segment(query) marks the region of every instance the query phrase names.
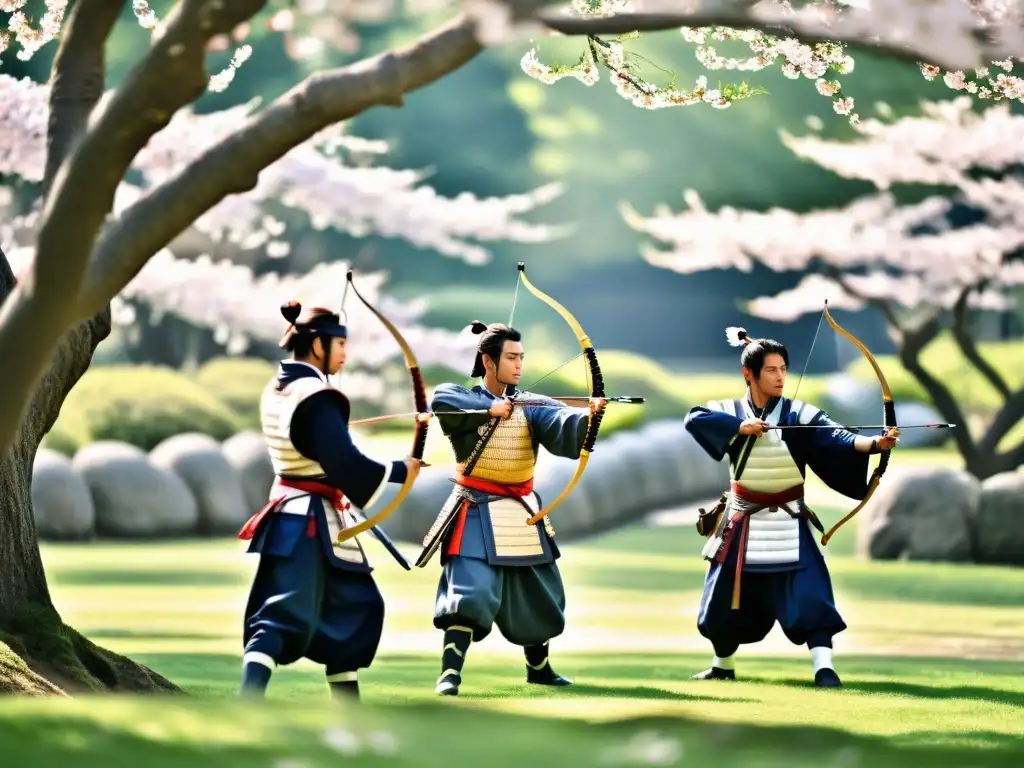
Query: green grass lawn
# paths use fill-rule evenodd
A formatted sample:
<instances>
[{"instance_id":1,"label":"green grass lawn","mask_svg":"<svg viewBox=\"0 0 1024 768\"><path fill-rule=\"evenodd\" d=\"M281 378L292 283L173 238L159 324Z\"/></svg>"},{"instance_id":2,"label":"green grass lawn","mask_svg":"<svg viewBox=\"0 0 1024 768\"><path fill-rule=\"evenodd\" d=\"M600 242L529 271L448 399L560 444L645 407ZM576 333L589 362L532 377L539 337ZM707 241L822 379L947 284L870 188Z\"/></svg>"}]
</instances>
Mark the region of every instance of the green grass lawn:
<instances>
[{"instance_id":1,"label":"green grass lawn","mask_svg":"<svg viewBox=\"0 0 1024 768\"><path fill-rule=\"evenodd\" d=\"M93 640L149 665L193 694L185 699L0 700L0 745L7 765L119 765L264 766L287 768L334 765L346 755L359 754L364 765L574 765L885 766L1005 766L1024 765L1024 570L914 563L870 563L853 558L854 521L826 548L841 610L850 628L837 638L837 666L846 686L840 691L815 690L807 649L793 647L776 628L762 645L741 651L735 683L697 682L689 678L709 663L710 650L694 626L704 569L698 555L702 541L691 526L638 526L563 546L562 566L568 593L568 629L552 643L555 668L577 682L564 692L526 686L520 652L495 634L470 650L462 696L441 700L431 693L439 668L440 635L430 624L437 567L404 572L368 543L389 608L385 636L376 664L362 675L364 706L346 709L329 702L321 670L306 662L277 671L266 703L245 706L234 700L239 676L241 615L255 562L237 540L44 546L54 599L66 620ZM827 525L842 514L818 488L811 497Z\"/></svg>"}]
</instances>

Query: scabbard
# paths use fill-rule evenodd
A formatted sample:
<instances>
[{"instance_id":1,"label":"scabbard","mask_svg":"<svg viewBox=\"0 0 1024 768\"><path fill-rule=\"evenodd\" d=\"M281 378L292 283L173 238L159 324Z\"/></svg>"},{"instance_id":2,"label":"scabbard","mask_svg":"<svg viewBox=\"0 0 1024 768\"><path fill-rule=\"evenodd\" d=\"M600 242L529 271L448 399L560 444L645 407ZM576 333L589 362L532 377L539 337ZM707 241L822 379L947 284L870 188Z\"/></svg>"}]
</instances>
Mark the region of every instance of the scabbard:
<instances>
[{"instance_id":1,"label":"scabbard","mask_svg":"<svg viewBox=\"0 0 1024 768\"><path fill-rule=\"evenodd\" d=\"M468 496L457 486L449 496L432 525L424 537L422 544L423 548L415 563L417 567L425 568L441 545L445 537L457 518L463 503Z\"/></svg>"},{"instance_id":2,"label":"scabbard","mask_svg":"<svg viewBox=\"0 0 1024 768\"><path fill-rule=\"evenodd\" d=\"M397 548L384 531L375 525L370 530L377 539L401 566L407 571L411 571L412 567L408 561Z\"/></svg>"}]
</instances>

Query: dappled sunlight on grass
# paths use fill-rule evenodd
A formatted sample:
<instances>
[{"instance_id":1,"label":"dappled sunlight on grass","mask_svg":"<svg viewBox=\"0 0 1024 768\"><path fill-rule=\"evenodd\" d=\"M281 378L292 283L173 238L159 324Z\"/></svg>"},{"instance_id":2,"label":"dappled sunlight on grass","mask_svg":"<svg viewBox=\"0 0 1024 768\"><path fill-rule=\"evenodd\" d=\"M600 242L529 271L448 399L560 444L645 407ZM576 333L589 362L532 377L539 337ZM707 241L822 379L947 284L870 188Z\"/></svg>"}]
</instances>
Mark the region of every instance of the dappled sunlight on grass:
<instances>
[{"instance_id":1,"label":"dappled sunlight on grass","mask_svg":"<svg viewBox=\"0 0 1024 768\"><path fill-rule=\"evenodd\" d=\"M678 701L647 699L629 719L599 726L558 716L555 697L509 700L508 709L530 709L521 715L494 713L479 700L452 700L387 708L273 700L258 705L227 701L192 701L188 707L170 700L107 699L61 702L36 701L0 702L0 741L9 764L100 766L136 765L157 766L270 766L280 768L337 765L345 759L363 765L445 766L480 763L501 768L529 764L539 766L677 765L788 766L1010 765L1012 743L993 722L984 728L962 723L956 730L976 750L969 754L959 742L941 750L920 747L922 731L897 725L908 721L897 706L888 713L894 743L857 733L827 729L813 722L816 710L811 699L796 707L751 709L748 723L733 721L704 721L680 716ZM571 695L565 701L581 700L598 712L616 704L618 689L599 695ZM688 705L699 712L715 702L692 699ZM735 715L753 703L725 701ZM791 721L782 727L770 724L789 715ZM948 738L941 722L930 726ZM817 692L817 701L831 694Z\"/></svg>"},{"instance_id":2,"label":"dappled sunlight on grass","mask_svg":"<svg viewBox=\"0 0 1024 768\"><path fill-rule=\"evenodd\" d=\"M691 676L708 665L711 651L694 626L705 566L698 556L702 540L691 526L635 526L564 545L561 563L568 594L566 633L552 641L552 665L577 684L566 690L527 686L522 652L495 633L471 649L459 698L439 701L433 692L442 640L431 621L437 567L407 572L375 553L375 571L388 605L384 639L376 662L360 676L366 712L380 713L375 704L405 705L385 711L399 743L433 744L459 722L469 730L444 761L482 759L494 766L514 765L513 756L539 765L536 748L526 749L516 733L528 727L531 744L572 741L593 751L543 752L550 764L595 764L626 727L629 741L661 728L679 739L687 760L730 758L729 765L827 766L836 750L850 749L874 765L896 765L902 748L943 744L945 751L920 753L915 764L958 765L949 749L974 747L973 766L1000 765L1024 735L1024 573L1017 569L859 560L851 556L856 520L826 549L840 607L850 628L836 638L837 666L846 686L840 691L815 690L808 651L791 645L776 627L762 644L739 651L737 682L692 681ZM60 724L61 736L31 756L108 755L120 751L137 759L228 765L290 757L325 766L338 758L313 725L336 711L329 700L322 669L306 661L275 671L267 704L244 715L234 700L240 676L241 615L256 562L236 539L173 542L54 544L42 548L55 600L66 621L106 647L132 656L182 685L191 696L186 703L147 703L148 721L133 721L117 698L92 709L81 702L3 704L11 716L0 719L0 743L30 738ZM267 722L267 743L248 744L236 733L251 730ZM816 506L827 526L849 508ZM420 747L405 756L413 765L433 765ZM536 721L505 720L492 711L540 716ZM729 728L741 729L750 745L723 737ZM363 751L360 764L386 759ZM839 729L818 738L811 727ZM607 723L597 731L580 721ZM794 732L805 740L794 752Z\"/></svg>"}]
</instances>

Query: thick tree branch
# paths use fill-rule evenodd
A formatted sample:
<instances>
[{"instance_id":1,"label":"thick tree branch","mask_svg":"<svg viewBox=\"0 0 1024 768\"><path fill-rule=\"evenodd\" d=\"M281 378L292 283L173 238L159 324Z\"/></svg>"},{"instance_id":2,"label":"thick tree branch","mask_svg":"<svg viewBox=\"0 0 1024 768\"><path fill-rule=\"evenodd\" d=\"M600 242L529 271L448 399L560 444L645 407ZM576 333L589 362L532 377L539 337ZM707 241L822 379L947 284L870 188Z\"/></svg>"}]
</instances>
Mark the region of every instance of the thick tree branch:
<instances>
[{"instance_id":1,"label":"thick tree branch","mask_svg":"<svg viewBox=\"0 0 1024 768\"><path fill-rule=\"evenodd\" d=\"M905 0L875 0L870 8L844 7L841 14L827 7L798 9L795 14L783 14L781 7L756 0L665 0L648 4L665 10L618 14L602 17L587 17L549 9L567 4L547 0L496 0L509 9L512 22L539 22L550 29L566 35L608 35L713 26L723 26L742 29L755 28L784 37L794 37L808 44L832 41L875 50L886 56L915 64L922 61L951 70L976 68L1009 55L1017 56L1023 51L1014 28L1001 28L989 35L981 32L965 0L941 0L935 3L908 4Z\"/></svg>"},{"instance_id":2,"label":"thick tree branch","mask_svg":"<svg viewBox=\"0 0 1024 768\"><path fill-rule=\"evenodd\" d=\"M326 127L380 105L400 106L404 95L424 87L463 65L482 50L471 21L461 16L445 24L405 48L384 53L342 68L315 74L252 117L238 131L213 146L171 178L153 188L123 212L118 222L107 230L97 243L87 279L79 296L78 316L87 316L126 286L152 256L188 227L198 217L229 195L254 188L260 171Z\"/></svg>"},{"instance_id":3,"label":"thick tree branch","mask_svg":"<svg viewBox=\"0 0 1024 768\"><path fill-rule=\"evenodd\" d=\"M1000 442L1014 427L1024 419L1024 386L1022 388L1009 395L995 416L979 443L979 449L995 455Z\"/></svg>"},{"instance_id":4,"label":"thick tree branch","mask_svg":"<svg viewBox=\"0 0 1024 768\"><path fill-rule=\"evenodd\" d=\"M41 291L66 297L76 295L88 264L91 246L112 206L115 191L130 164L152 135L165 126L176 111L204 93L208 79L204 66L206 44L212 36L229 31L261 8L265 0L183 0L168 16L164 35L156 39L142 61L97 111L87 132L75 145L60 171L44 207L37 246L35 271L48 277L32 287L33 294Z\"/></svg>"},{"instance_id":5,"label":"thick tree branch","mask_svg":"<svg viewBox=\"0 0 1024 768\"><path fill-rule=\"evenodd\" d=\"M1005 399L1010 397L1011 391L1006 382L995 369L980 354L968 329L968 301L970 296L978 286L972 285L963 290L954 306L953 316L952 333L961 352L967 360L971 362Z\"/></svg>"},{"instance_id":6,"label":"thick tree branch","mask_svg":"<svg viewBox=\"0 0 1024 768\"><path fill-rule=\"evenodd\" d=\"M72 8L69 25L55 56L51 71L47 147L42 193L44 198L48 195L61 165L70 152L74 142L85 129L90 115L103 94L105 79L104 45L107 38L117 19L125 0L80 0Z\"/></svg>"},{"instance_id":7,"label":"thick tree branch","mask_svg":"<svg viewBox=\"0 0 1024 768\"><path fill-rule=\"evenodd\" d=\"M948 388L922 365L920 355L924 347L938 336L941 326L937 318L934 317L911 331L904 331L904 344L899 347L899 358L905 369L915 377L947 422L957 424L957 428L952 430L954 439L969 468L977 460L978 448L973 439L966 423L965 416L958 403Z\"/></svg>"},{"instance_id":8,"label":"thick tree branch","mask_svg":"<svg viewBox=\"0 0 1024 768\"><path fill-rule=\"evenodd\" d=\"M1004 464L1005 468L1003 471L1009 471L1019 467L1024 466L1024 439L1017 446L1008 453L1000 456L1006 456Z\"/></svg>"},{"instance_id":9,"label":"thick tree branch","mask_svg":"<svg viewBox=\"0 0 1024 768\"><path fill-rule=\"evenodd\" d=\"M5 378L5 398L0 413L0 450L11 445L24 410L58 342L74 321L102 312L106 300L84 315L76 315L73 297L78 295L95 238L112 206L115 191L130 163L149 138L167 123L175 111L202 94L208 79L203 66L206 44L211 37L228 31L260 9L265 0L184 0L169 15L163 36L155 40L143 60L93 117L84 135L71 141L70 153L59 166L44 204L34 264L0 309L0 357L18 361ZM65 26L65 38L92 40L97 33L87 1L79 4Z\"/></svg>"},{"instance_id":10,"label":"thick tree branch","mask_svg":"<svg viewBox=\"0 0 1024 768\"><path fill-rule=\"evenodd\" d=\"M51 70L46 163L43 182L44 195L48 193L63 162L69 155L75 142L87 127L89 118L103 94L105 85L105 42L119 15L125 0L80 0L72 9L73 34L64 34ZM33 392L23 418L23 428L33 450L55 421L66 396L88 368L94 348L110 333L111 323L109 305L104 305L94 316L82 322L61 338L46 370Z\"/></svg>"}]
</instances>

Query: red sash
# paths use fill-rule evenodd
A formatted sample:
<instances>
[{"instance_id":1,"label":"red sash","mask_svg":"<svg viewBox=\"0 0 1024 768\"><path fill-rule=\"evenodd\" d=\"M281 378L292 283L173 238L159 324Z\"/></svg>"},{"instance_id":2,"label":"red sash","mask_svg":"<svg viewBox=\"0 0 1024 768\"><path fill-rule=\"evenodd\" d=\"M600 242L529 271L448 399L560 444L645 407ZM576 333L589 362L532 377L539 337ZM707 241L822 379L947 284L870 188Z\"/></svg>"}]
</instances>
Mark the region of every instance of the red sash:
<instances>
[{"instance_id":1,"label":"red sash","mask_svg":"<svg viewBox=\"0 0 1024 768\"><path fill-rule=\"evenodd\" d=\"M291 488L327 498L339 512L347 511L351 506L344 501L344 497L341 490L320 482L288 479L277 477L271 491L283 488ZM282 494L277 496L272 496L270 501L247 521L238 534L238 538L242 540L251 540L266 516L277 511L282 504L289 498L287 494ZM307 535L312 536L316 534L316 518L311 516L307 528Z\"/></svg>"},{"instance_id":2,"label":"red sash","mask_svg":"<svg viewBox=\"0 0 1024 768\"><path fill-rule=\"evenodd\" d=\"M522 498L528 496L533 490L533 478L523 483L512 485L507 485L460 475L455 478L458 485L482 492L497 496L516 497ZM468 508L470 504L468 499L463 502L455 524L447 551L447 555L458 555L461 549L461 545Z\"/></svg>"},{"instance_id":3,"label":"red sash","mask_svg":"<svg viewBox=\"0 0 1024 768\"><path fill-rule=\"evenodd\" d=\"M774 493L759 492L744 488L734 480L731 484L732 493L754 504L764 505L764 508L796 501L804 496L804 488L802 484ZM744 523L738 550L734 578L732 601L731 607L735 610L739 608L740 600L742 571L745 560L749 527L749 518ZM742 514L736 512L723 535L723 543L715 560L720 563L724 563Z\"/></svg>"},{"instance_id":4,"label":"red sash","mask_svg":"<svg viewBox=\"0 0 1024 768\"><path fill-rule=\"evenodd\" d=\"M770 506L796 501L804 496L804 485L800 484L776 493L759 492L747 489L734 481L731 484L732 493L752 503Z\"/></svg>"}]
</instances>

